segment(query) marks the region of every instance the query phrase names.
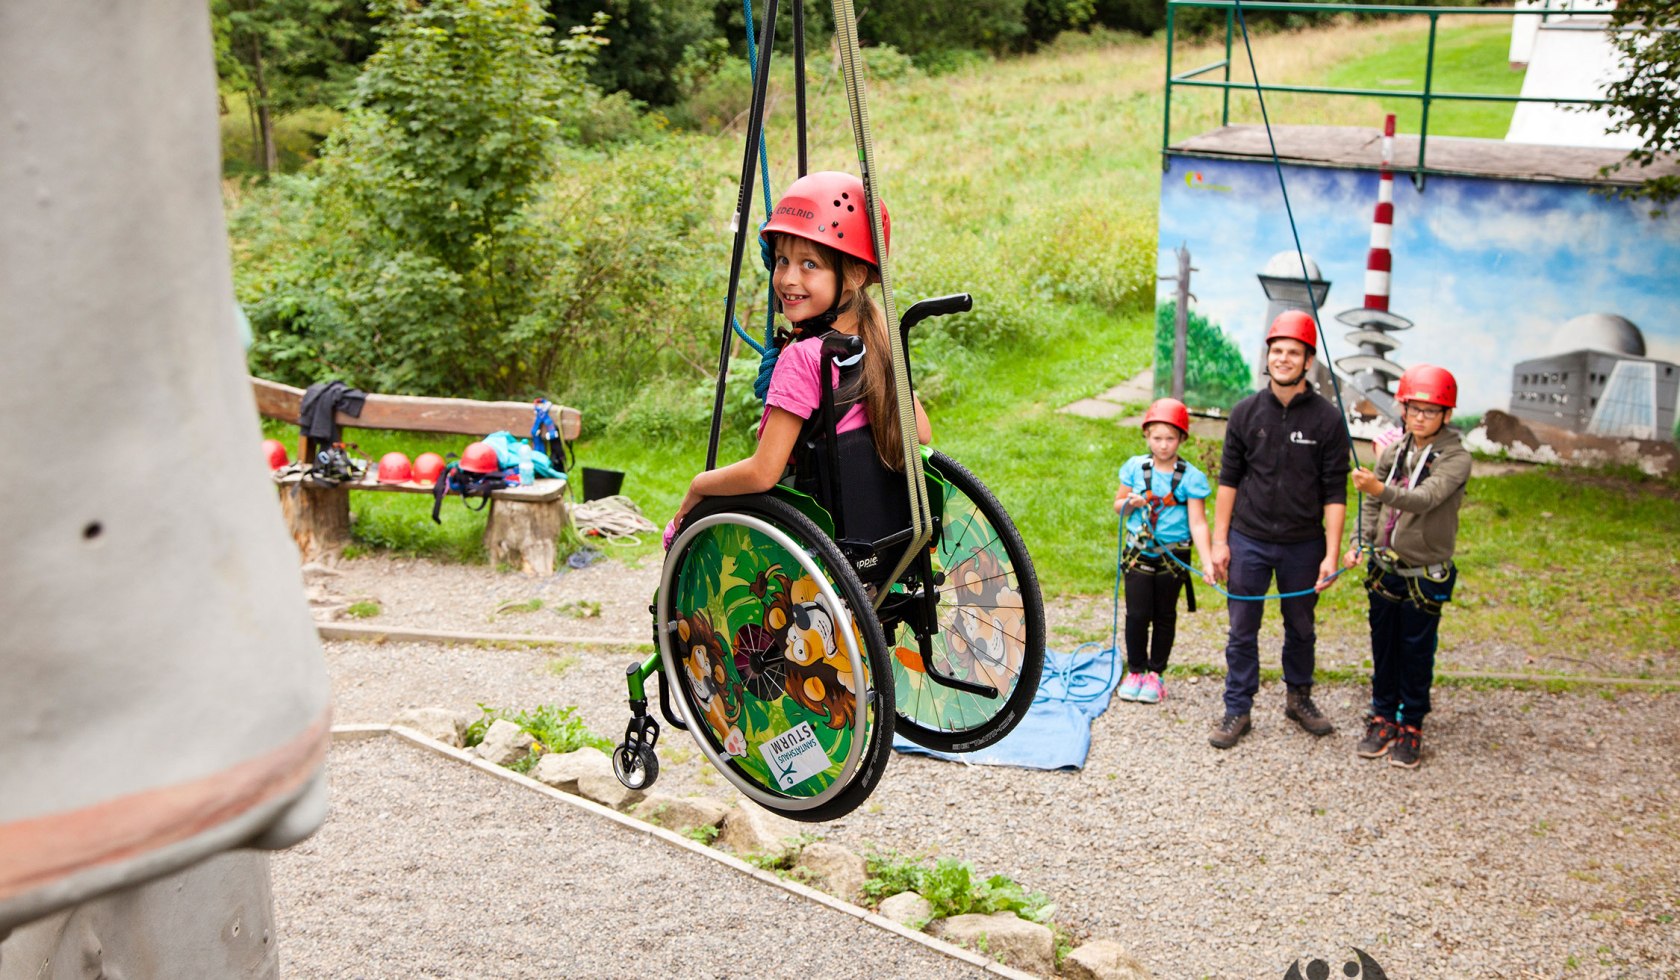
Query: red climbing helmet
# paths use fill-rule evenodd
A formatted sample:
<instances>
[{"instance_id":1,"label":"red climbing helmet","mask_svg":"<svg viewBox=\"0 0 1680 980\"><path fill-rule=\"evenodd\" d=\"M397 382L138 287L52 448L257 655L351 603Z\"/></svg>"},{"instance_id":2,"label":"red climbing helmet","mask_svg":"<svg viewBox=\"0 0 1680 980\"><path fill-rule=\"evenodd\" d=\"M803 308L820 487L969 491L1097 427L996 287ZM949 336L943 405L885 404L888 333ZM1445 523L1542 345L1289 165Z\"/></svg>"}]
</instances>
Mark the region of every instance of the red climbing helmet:
<instances>
[{"instance_id":1,"label":"red climbing helmet","mask_svg":"<svg viewBox=\"0 0 1680 980\"><path fill-rule=\"evenodd\" d=\"M1180 401L1174 398L1168 397L1159 399L1152 403L1143 418L1141 426L1146 429L1151 423L1164 422L1177 428L1183 435L1188 436L1189 430L1189 415L1187 407Z\"/></svg>"},{"instance_id":2,"label":"red climbing helmet","mask_svg":"<svg viewBox=\"0 0 1680 980\"><path fill-rule=\"evenodd\" d=\"M785 233L826 245L878 268L880 264L871 237L870 224L864 207L865 193L862 181L851 174L834 171L821 171L799 178L786 190L760 234L766 241L773 233ZM890 252L890 218L884 201L880 203L884 249Z\"/></svg>"},{"instance_id":3,"label":"red climbing helmet","mask_svg":"<svg viewBox=\"0 0 1680 980\"><path fill-rule=\"evenodd\" d=\"M1298 310L1287 310L1276 316L1267 333L1265 340L1268 347L1275 339L1293 339L1303 344L1309 349L1309 353L1315 353L1317 345L1317 331L1314 321L1308 313Z\"/></svg>"},{"instance_id":4,"label":"red climbing helmet","mask_svg":"<svg viewBox=\"0 0 1680 980\"><path fill-rule=\"evenodd\" d=\"M1421 364L1407 369L1400 378L1396 398L1403 403L1415 401L1451 408L1456 407L1457 393L1457 384L1453 375L1445 369L1437 366Z\"/></svg>"},{"instance_id":5,"label":"red climbing helmet","mask_svg":"<svg viewBox=\"0 0 1680 980\"><path fill-rule=\"evenodd\" d=\"M477 473L496 473L501 471L498 455L493 447L482 441L467 444L460 457L460 468L465 471Z\"/></svg>"},{"instance_id":6,"label":"red climbing helmet","mask_svg":"<svg viewBox=\"0 0 1680 980\"><path fill-rule=\"evenodd\" d=\"M394 451L384 455L380 460L377 470L377 482L382 483L400 483L409 482L412 476L412 468L409 458L403 453Z\"/></svg>"},{"instance_id":7,"label":"red climbing helmet","mask_svg":"<svg viewBox=\"0 0 1680 980\"><path fill-rule=\"evenodd\" d=\"M262 449L266 460L272 471L287 465L289 461L285 447L280 441L273 439L267 439L262 442Z\"/></svg>"},{"instance_id":8,"label":"red climbing helmet","mask_svg":"<svg viewBox=\"0 0 1680 980\"><path fill-rule=\"evenodd\" d=\"M445 462L442 456L434 452L425 452L414 458L411 474L414 481L427 484L434 484L445 468Z\"/></svg>"}]
</instances>

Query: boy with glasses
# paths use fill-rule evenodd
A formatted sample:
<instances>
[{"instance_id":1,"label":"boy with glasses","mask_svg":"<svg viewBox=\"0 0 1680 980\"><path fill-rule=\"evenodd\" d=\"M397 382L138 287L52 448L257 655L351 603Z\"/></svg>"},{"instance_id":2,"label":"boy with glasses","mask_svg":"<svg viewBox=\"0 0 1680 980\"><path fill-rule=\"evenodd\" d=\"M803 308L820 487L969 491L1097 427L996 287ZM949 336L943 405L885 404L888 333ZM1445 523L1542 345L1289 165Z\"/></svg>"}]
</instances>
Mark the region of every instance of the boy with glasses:
<instances>
[{"instance_id":1,"label":"boy with glasses","mask_svg":"<svg viewBox=\"0 0 1680 980\"><path fill-rule=\"evenodd\" d=\"M1471 455L1449 423L1458 392L1455 378L1443 368L1420 364L1404 372L1396 395L1403 407L1405 436L1382 450L1373 470L1355 469L1351 478L1361 495L1361 540L1344 556L1347 567L1358 565L1362 551L1370 556L1367 583L1373 664L1371 709L1358 754L1369 759L1387 756L1392 765L1414 769L1421 759L1421 726L1429 710L1441 606L1450 599L1457 576L1453 558L1459 512L1471 471Z\"/></svg>"}]
</instances>

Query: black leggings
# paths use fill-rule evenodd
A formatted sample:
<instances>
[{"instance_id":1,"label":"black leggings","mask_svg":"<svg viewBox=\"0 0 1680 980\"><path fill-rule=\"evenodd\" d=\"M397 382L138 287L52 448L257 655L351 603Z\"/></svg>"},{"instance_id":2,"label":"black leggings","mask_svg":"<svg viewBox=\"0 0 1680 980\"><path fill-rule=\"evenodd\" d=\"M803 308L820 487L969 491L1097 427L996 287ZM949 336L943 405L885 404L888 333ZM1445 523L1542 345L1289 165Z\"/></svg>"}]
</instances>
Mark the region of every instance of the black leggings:
<instances>
[{"instance_id":1,"label":"black leggings","mask_svg":"<svg viewBox=\"0 0 1680 980\"><path fill-rule=\"evenodd\" d=\"M1124 574L1126 612L1125 639L1128 671L1138 673L1148 671L1161 672L1165 670L1175 640L1178 598L1184 579L1173 572L1157 573L1141 562ZM1154 627L1154 636L1150 636L1151 623Z\"/></svg>"}]
</instances>

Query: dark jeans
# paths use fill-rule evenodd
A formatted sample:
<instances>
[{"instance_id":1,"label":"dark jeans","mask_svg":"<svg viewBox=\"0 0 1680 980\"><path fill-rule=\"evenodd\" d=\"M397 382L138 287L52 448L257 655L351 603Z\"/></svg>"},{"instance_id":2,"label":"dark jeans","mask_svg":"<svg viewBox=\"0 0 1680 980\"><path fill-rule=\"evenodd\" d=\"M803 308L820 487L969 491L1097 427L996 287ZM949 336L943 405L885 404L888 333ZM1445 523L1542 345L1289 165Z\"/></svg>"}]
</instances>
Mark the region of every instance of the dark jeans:
<instances>
[{"instance_id":1,"label":"dark jeans","mask_svg":"<svg viewBox=\"0 0 1680 980\"><path fill-rule=\"evenodd\" d=\"M1165 670L1175 640L1178 598L1183 582L1182 577L1174 572L1157 573L1141 563L1125 573L1125 638L1128 672L1140 673L1147 671L1161 672ZM1153 637L1149 636L1153 625Z\"/></svg>"},{"instance_id":2,"label":"dark jeans","mask_svg":"<svg viewBox=\"0 0 1680 980\"><path fill-rule=\"evenodd\" d=\"M1458 572L1455 566L1441 583L1425 578L1407 579L1393 573L1382 573L1376 584L1383 593L1404 598L1397 602L1374 590L1369 594L1369 617L1373 662L1372 685L1372 712L1404 725L1419 726L1429 712L1440 612L1419 606L1408 585L1414 582L1426 602L1443 603L1450 600Z\"/></svg>"},{"instance_id":3,"label":"dark jeans","mask_svg":"<svg viewBox=\"0 0 1680 980\"><path fill-rule=\"evenodd\" d=\"M1233 595L1262 595L1268 592L1275 574L1278 592L1286 593L1313 588L1326 551L1323 538L1288 544L1259 541L1232 530L1229 535L1230 559L1227 590ZM1227 714L1248 714L1259 685L1258 634L1266 602L1230 600L1228 607L1229 625L1226 653L1227 673L1224 700ZM1313 681L1316 636L1314 621L1317 593L1277 601L1283 618L1285 635L1281 657L1284 680L1290 688L1310 688Z\"/></svg>"}]
</instances>

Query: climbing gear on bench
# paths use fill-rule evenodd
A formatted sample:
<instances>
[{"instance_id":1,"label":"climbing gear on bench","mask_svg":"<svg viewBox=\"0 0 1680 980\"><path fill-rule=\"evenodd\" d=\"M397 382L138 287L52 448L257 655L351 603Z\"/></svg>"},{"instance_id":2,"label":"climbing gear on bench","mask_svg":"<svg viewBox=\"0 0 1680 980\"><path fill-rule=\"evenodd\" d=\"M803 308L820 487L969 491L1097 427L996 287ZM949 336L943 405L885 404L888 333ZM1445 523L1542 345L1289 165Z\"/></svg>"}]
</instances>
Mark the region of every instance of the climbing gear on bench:
<instances>
[{"instance_id":1,"label":"climbing gear on bench","mask_svg":"<svg viewBox=\"0 0 1680 980\"><path fill-rule=\"evenodd\" d=\"M495 448L482 441L469 444L463 451L459 460L448 465L433 485L434 505L431 518L437 523L441 523L440 513L443 500L450 493L458 493L465 502L475 498L480 499L477 507L467 502L468 509L479 511L489 506L492 493L517 483L517 473L501 468Z\"/></svg>"},{"instance_id":2,"label":"climbing gear on bench","mask_svg":"<svg viewBox=\"0 0 1680 980\"><path fill-rule=\"evenodd\" d=\"M427 484L435 484L446 467L443 457L434 452L427 452L421 454L414 459L412 466L412 477L414 481Z\"/></svg>"},{"instance_id":3,"label":"climbing gear on bench","mask_svg":"<svg viewBox=\"0 0 1680 980\"><path fill-rule=\"evenodd\" d=\"M367 470L370 461L355 444L338 442L318 452L308 470L308 478L314 484L332 487L345 482L361 481Z\"/></svg>"},{"instance_id":4,"label":"climbing gear on bench","mask_svg":"<svg viewBox=\"0 0 1680 980\"><path fill-rule=\"evenodd\" d=\"M262 442L262 448L265 459L271 470L276 470L288 465L289 459L286 449L280 441L273 439L267 439Z\"/></svg>"}]
</instances>

